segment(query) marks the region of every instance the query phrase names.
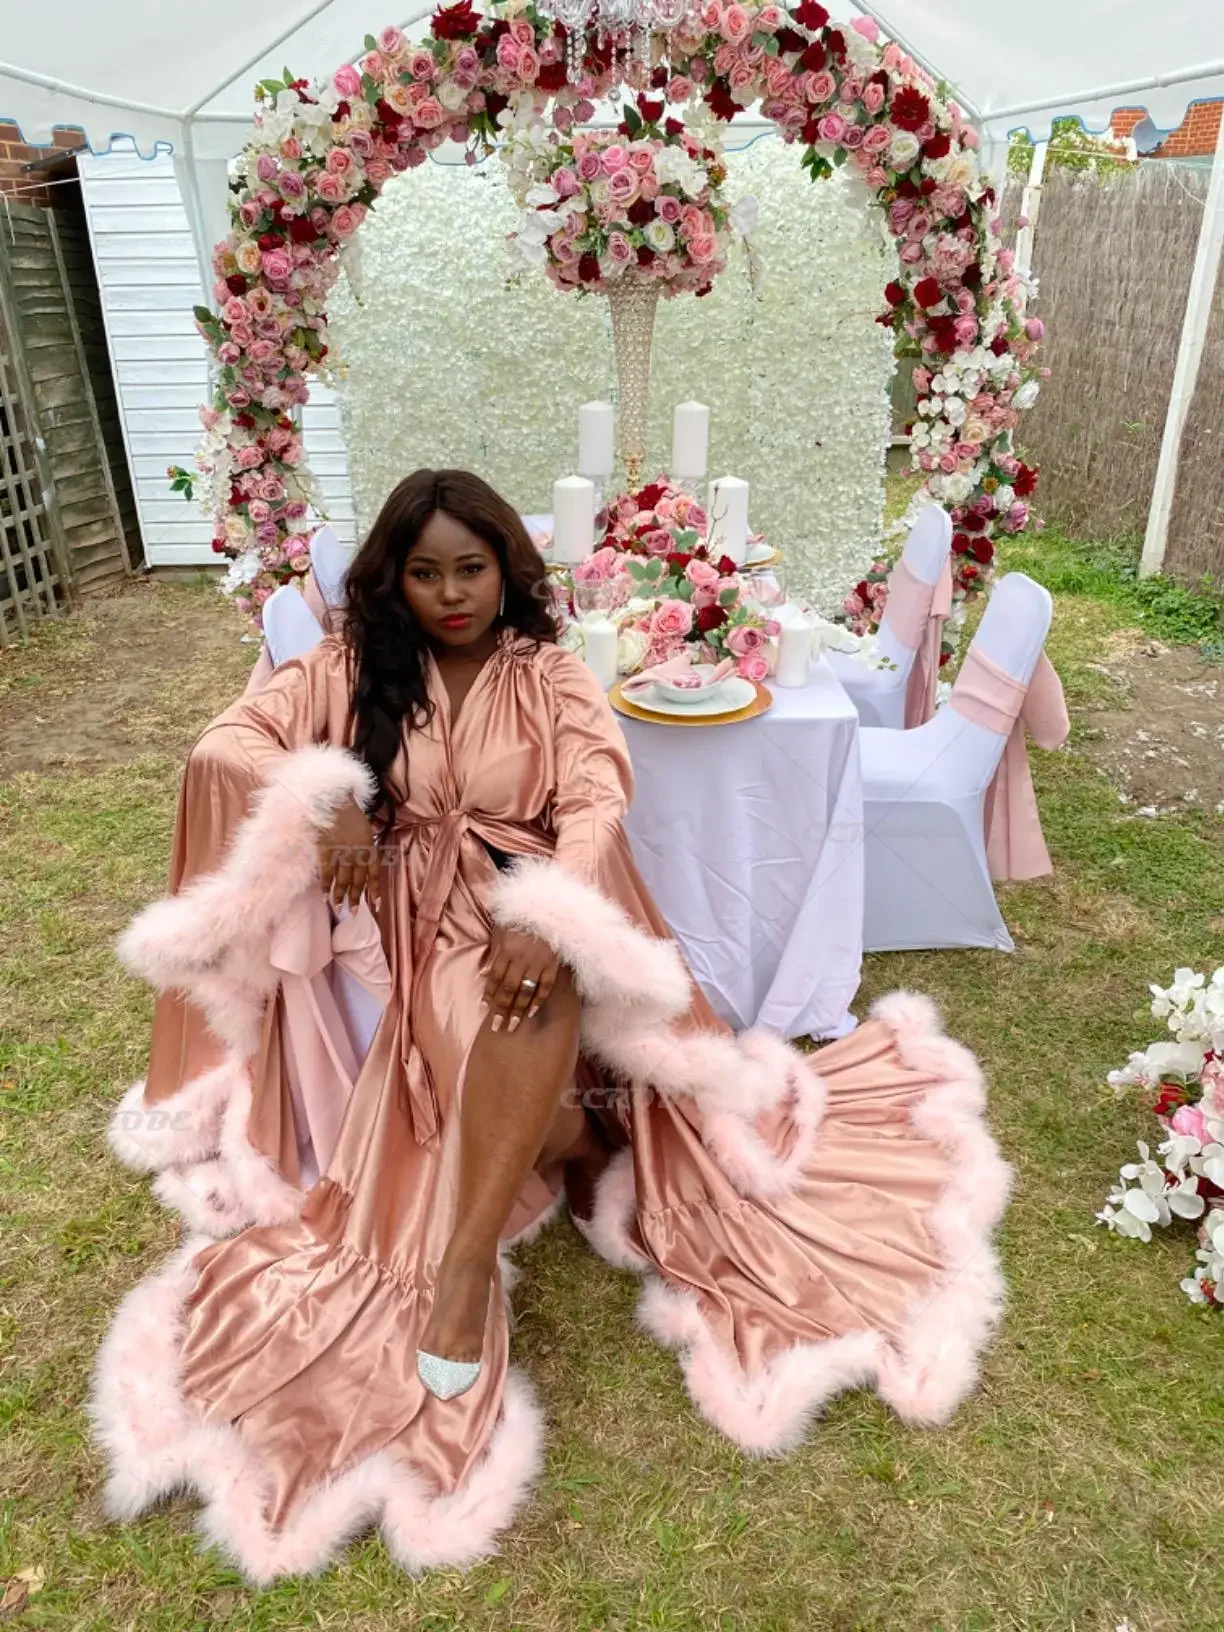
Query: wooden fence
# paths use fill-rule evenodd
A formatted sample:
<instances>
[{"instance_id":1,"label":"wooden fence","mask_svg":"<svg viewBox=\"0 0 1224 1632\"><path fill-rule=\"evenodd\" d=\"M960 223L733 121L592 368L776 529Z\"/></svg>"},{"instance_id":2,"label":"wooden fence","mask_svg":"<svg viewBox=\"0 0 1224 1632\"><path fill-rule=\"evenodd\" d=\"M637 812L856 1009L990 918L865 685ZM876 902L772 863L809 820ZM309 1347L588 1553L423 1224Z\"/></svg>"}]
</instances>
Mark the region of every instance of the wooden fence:
<instances>
[{"instance_id":1,"label":"wooden fence","mask_svg":"<svg viewBox=\"0 0 1224 1632\"><path fill-rule=\"evenodd\" d=\"M0 472L0 642L7 642L39 618L52 615L63 602L123 580L130 571L137 534L88 241L74 214L7 203L0 218L0 408L3 414L3 468Z\"/></svg>"},{"instance_id":2,"label":"wooden fence","mask_svg":"<svg viewBox=\"0 0 1224 1632\"><path fill-rule=\"evenodd\" d=\"M1047 174L1035 237L1034 268L1040 287L1034 310L1048 326L1042 360L1052 371L1037 405L1024 421L1020 437L1043 470L1038 502L1045 517L1084 538L1141 537L1145 529L1207 184L1205 171L1153 161L1107 178L1056 170ZM1224 446L1224 286L1217 290L1212 321L1183 443L1165 570L1192 581L1208 574L1224 585L1224 490L1219 473ZM1016 190L1009 186L1004 215L1015 221Z\"/></svg>"}]
</instances>

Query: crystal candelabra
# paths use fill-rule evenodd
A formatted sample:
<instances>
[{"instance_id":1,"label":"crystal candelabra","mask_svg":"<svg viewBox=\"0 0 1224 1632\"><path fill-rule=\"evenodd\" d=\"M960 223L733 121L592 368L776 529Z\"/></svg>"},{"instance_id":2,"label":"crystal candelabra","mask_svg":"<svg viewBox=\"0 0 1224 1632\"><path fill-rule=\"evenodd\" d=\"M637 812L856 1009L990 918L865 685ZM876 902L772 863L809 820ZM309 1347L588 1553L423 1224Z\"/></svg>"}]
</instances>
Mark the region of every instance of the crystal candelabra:
<instances>
[{"instance_id":1,"label":"crystal candelabra","mask_svg":"<svg viewBox=\"0 0 1224 1632\"><path fill-rule=\"evenodd\" d=\"M627 64L637 60L647 72L651 66L651 45L653 33L674 29L689 15L696 12L698 0L537 0L537 9L543 15L561 23L566 31L567 73L572 84L580 77L587 52L593 41L602 40L611 44L616 52L623 53Z\"/></svg>"}]
</instances>

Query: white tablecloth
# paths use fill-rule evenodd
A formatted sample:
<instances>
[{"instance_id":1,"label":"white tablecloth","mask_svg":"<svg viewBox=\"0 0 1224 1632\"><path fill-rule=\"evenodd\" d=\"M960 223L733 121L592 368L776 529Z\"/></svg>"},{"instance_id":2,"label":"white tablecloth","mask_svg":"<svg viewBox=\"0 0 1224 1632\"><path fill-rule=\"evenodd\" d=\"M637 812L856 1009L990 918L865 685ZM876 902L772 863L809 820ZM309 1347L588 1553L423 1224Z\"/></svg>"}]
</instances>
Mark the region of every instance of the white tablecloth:
<instances>
[{"instance_id":1,"label":"white tablecloth","mask_svg":"<svg viewBox=\"0 0 1224 1632\"><path fill-rule=\"evenodd\" d=\"M739 1030L758 1022L788 1037L842 1035L855 1024L848 1011L860 980L863 912L863 826L857 714L846 694L822 658L805 690L774 689L774 707L765 715L736 725L686 729L622 718L636 774L636 793L627 826L634 857L664 917L681 945L695 976L718 1013Z\"/></svg>"}]
</instances>

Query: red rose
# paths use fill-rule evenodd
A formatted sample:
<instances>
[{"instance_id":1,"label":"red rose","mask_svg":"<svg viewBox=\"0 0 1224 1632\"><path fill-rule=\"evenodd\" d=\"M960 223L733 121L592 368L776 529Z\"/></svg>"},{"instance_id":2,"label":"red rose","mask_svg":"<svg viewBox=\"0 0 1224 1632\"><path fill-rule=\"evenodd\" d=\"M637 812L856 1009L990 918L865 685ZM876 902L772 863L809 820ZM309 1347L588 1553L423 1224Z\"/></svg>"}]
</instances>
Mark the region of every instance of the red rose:
<instances>
[{"instance_id":1,"label":"red rose","mask_svg":"<svg viewBox=\"0 0 1224 1632\"><path fill-rule=\"evenodd\" d=\"M700 633L707 634L720 627L728 620L728 614L725 608L715 605L698 609L695 618L696 627Z\"/></svg>"},{"instance_id":2,"label":"red rose","mask_svg":"<svg viewBox=\"0 0 1224 1632\"><path fill-rule=\"evenodd\" d=\"M977 534L984 532L986 527L986 521L982 516L971 513L965 516L960 525L964 533Z\"/></svg>"},{"instance_id":3,"label":"red rose","mask_svg":"<svg viewBox=\"0 0 1224 1632\"><path fill-rule=\"evenodd\" d=\"M804 50L799 60L799 65L802 70L818 73L824 68L827 60L827 53L823 44L818 41L813 41Z\"/></svg>"},{"instance_id":4,"label":"red rose","mask_svg":"<svg viewBox=\"0 0 1224 1632\"><path fill-rule=\"evenodd\" d=\"M639 512L653 510L665 492L663 483L655 482L641 488L636 496Z\"/></svg>"},{"instance_id":5,"label":"red rose","mask_svg":"<svg viewBox=\"0 0 1224 1632\"><path fill-rule=\"evenodd\" d=\"M922 279L916 284L913 292L915 303L924 310L935 306L943 297L943 290L937 278L929 276Z\"/></svg>"},{"instance_id":6,"label":"red rose","mask_svg":"<svg viewBox=\"0 0 1224 1632\"><path fill-rule=\"evenodd\" d=\"M953 554L964 555L970 551L971 541L968 535L963 532L958 532L953 535L952 546Z\"/></svg>"},{"instance_id":7,"label":"red rose","mask_svg":"<svg viewBox=\"0 0 1224 1632\"><path fill-rule=\"evenodd\" d=\"M666 563L671 572L678 575L683 573L693 558L691 553L677 552L666 556Z\"/></svg>"},{"instance_id":8,"label":"red rose","mask_svg":"<svg viewBox=\"0 0 1224 1632\"><path fill-rule=\"evenodd\" d=\"M1189 1093L1184 1085L1167 1081L1161 1083L1151 1109L1157 1117L1168 1118L1181 1106L1189 1103Z\"/></svg>"},{"instance_id":9,"label":"red rose","mask_svg":"<svg viewBox=\"0 0 1224 1632\"><path fill-rule=\"evenodd\" d=\"M495 123L499 114L509 106L509 96L489 90L486 94L486 110L491 121Z\"/></svg>"},{"instance_id":10,"label":"red rose","mask_svg":"<svg viewBox=\"0 0 1224 1632\"><path fill-rule=\"evenodd\" d=\"M312 222L306 217L300 217L291 218L289 225L289 235L291 240L297 243L312 243L319 236Z\"/></svg>"},{"instance_id":11,"label":"red rose","mask_svg":"<svg viewBox=\"0 0 1224 1632\"><path fill-rule=\"evenodd\" d=\"M226 540L221 537L212 539L211 546L214 553L224 553L226 548Z\"/></svg>"},{"instance_id":12,"label":"red rose","mask_svg":"<svg viewBox=\"0 0 1224 1632\"><path fill-rule=\"evenodd\" d=\"M402 117L381 97L375 104L375 112L378 120L393 137L398 132Z\"/></svg>"},{"instance_id":13,"label":"red rose","mask_svg":"<svg viewBox=\"0 0 1224 1632\"><path fill-rule=\"evenodd\" d=\"M647 246L643 245L637 249L637 261L640 267L649 267L654 263L656 256L655 252Z\"/></svg>"},{"instance_id":14,"label":"red rose","mask_svg":"<svg viewBox=\"0 0 1224 1632\"><path fill-rule=\"evenodd\" d=\"M725 81L717 81L706 94L704 100L716 117L724 122L730 123L738 113L743 111L741 105L732 98L728 87Z\"/></svg>"},{"instance_id":15,"label":"red rose","mask_svg":"<svg viewBox=\"0 0 1224 1632\"><path fill-rule=\"evenodd\" d=\"M795 30L788 27L778 29L775 36L778 42L780 52L801 52L806 48L807 40Z\"/></svg>"},{"instance_id":16,"label":"red rose","mask_svg":"<svg viewBox=\"0 0 1224 1632\"><path fill-rule=\"evenodd\" d=\"M907 176L898 183L896 191L898 198L909 199L917 199L919 195L918 190L914 183Z\"/></svg>"},{"instance_id":17,"label":"red rose","mask_svg":"<svg viewBox=\"0 0 1224 1632\"><path fill-rule=\"evenodd\" d=\"M564 60L559 62L542 65L536 77L535 84L540 89L552 92L563 90L566 85L568 77Z\"/></svg>"},{"instance_id":18,"label":"red rose","mask_svg":"<svg viewBox=\"0 0 1224 1632\"><path fill-rule=\"evenodd\" d=\"M282 242L280 234L266 233L259 236L258 243L261 250L268 251L279 249Z\"/></svg>"},{"instance_id":19,"label":"red rose","mask_svg":"<svg viewBox=\"0 0 1224 1632\"><path fill-rule=\"evenodd\" d=\"M889 304L894 307L899 307L905 303L906 293L904 288L898 281L891 281L885 286L884 295Z\"/></svg>"},{"instance_id":20,"label":"red rose","mask_svg":"<svg viewBox=\"0 0 1224 1632\"><path fill-rule=\"evenodd\" d=\"M927 177L923 178L919 186L920 193L925 197L930 197L936 191L938 184L933 177Z\"/></svg>"},{"instance_id":21,"label":"red rose","mask_svg":"<svg viewBox=\"0 0 1224 1632\"><path fill-rule=\"evenodd\" d=\"M483 19L475 10L469 0L460 0L456 4L440 7L431 20L431 31L435 38L442 40L455 40L469 37L477 33Z\"/></svg>"},{"instance_id":22,"label":"red rose","mask_svg":"<svg viewBox=\"0 0 1224 1632\"><path fill-rule=\"evenodd\" d=\"M930 117L930 104L928 98L914 87L902 85L895 93L890 110L890 116L894 125L901 129L916 132Z\"/></svg>"},{"instance_id":23,"label":"red rose","mask_svg":"<svg viewBox=\"0 0 1224 1632\"><path fill-rule=\"evenodd\" d=\"M952 653L941 651L939 659L939 667L941 668L950 661Z\"/></svg>"},{"instance_id":24,"label":"red rose","mask_svg":"<svg viewBox=\"0 0 1224 1632\"><path fill-rule=\"evenodd\" d=\"M729 556L723 555L715 563L716 569L722 577L730 577L735 575L739 569Z\"/></svg>"},{"instance_id":25,"label":"red rose","mask_svg":"<svg viewBox=\"0 0 1224 1632\"><path fill-rule=\"evenodd\" d=\"M578 271L580 280L584 283L598 283L600 279L600 270L598 258L593 254L588 252L583 254L579 260Z\"/></svg>"},{"instance_id":26,"label":"red rose","mask_svg":"<svg viewBox=\"0 0 1224 1632\"><path fill-rule=\"evenodd\" d=\"M627 218L634 226L644 226L654 219L654 207L648 200L637 199L627 212Z\"/></svg>"},{"instance_id":27,"label":"red rose","mask_svg":"<svg viewBox=\"0 0 1224 1632\"><path fill-rule=\"evenodd\" d=\"M977 538L972 542L971 551L975 559L983 565L988 565L994 559L994 547L990 540L985 538Z\"/></svg>"},{"instance_id":28,"label":"red rose","mask_svg":"<svg viewBox=\"0 0 1224 1632\"><path fill-rule=\"evenodd\" d=\"M951 137L945 132L939 131L924 144L924 154L929 160L936 161L948 155L951 149Z\"/></svg>"},{"instance_id":29,"label":"red rose","mask_svg":"<svg viewBox=\"0 0 1224 1632\"><path fill-rule=\"evenodd\" d=\"M802 135L804 142L810 145L815 144L819 139L819 119L814 116L808 119L803 128Z\"/></svg>"},{"instance_id":30,"label":"red rose","mask_svg":"<svg viewBox=\"0 0 1224 1632\"><path fill-rule=\"evenodd\" d=\"M225 285L233 296L241 296L246 293L247 281L243 274L238 273L225 278Z\"/></svg>"},{"instance_id":31,"label":"red rose","mask_svg":"<svg viewBox=\"0 0 1224 1632\"><path fill-rule=\"evenodd\" d=\"M991 342L989 348L995 356L1004 356L1010 349L1010 343L1004 335L1000 334Z\"/></svg>"},{"instance_id":32,"label":"red rose","mask_svg":"<svg viewBox=\"0 0 1224 1632\"><path fill-rule=\"evenodd\" d=\"M1018 472L1012 483L1013 488L1017 498L1027 498L1035 491L1038 480L1038 472L1036 468L1028 467L1022 463Z\"/></svg>"},{"instance_id":33,"label":"red rose","mask_svg":"<svg viewBox=\"0 0 1224 1632\"><path fill-rule=\"evenodd\" d=\"M816 0L803 0L793 14L794 19L800 26L814 32L824 27L829 21L829 14L825 7Z\"/></svg>"},{"instance_id":34,"label":"red rose","mask_svg":"<svg viewBox=\"0 0 1224 1632\"><path fill-rule=\"evenodd\" d=\"M669 117L666 121L664 127L666 134L673 136L678 136L683 134L685 127L682 121Z\"/></svg>"},{"instance_id":35,"label":"red rose","mask_svg":"<svg viewBox=\"0 0 1224 1632\"><path fill-rule=\"evenodd\" d=\"M643 95L639 94L636 99L639 113L644 121L652 124L657 122L664 112L665 102L648 99Z\"/></svg>"},{"instance_id":36,"label":"red rose","mask_svg":"<svg viewBox=\"0 0 1224 1632\"><path fill-rule=\"evenodd\" d=\"M971 291L980 289L982 282L982 274L980 266L975 264L968 267L962 275L961 280L963 286Z\"/></svg>"},{"instance_id":37,"label":"red rose","mask_svg":"<svg viewBox=\"0 0 1224 1632\"><path fill-rule=\"evenodd\" d=\"M333 117L337 121L348 119L351 114L351 106L349 102L345 100L341 100L336 106Z\"/></svg>"},{"instance_id":38,"label":"red rose","mask_svg":"<svg viewBox=\"0 0 1224 1632\"><path fill-rule=\"evenodd\" d=\"M254 429L256 424L254 416L247 412L243 412L234 417L234 423L240 427L246 429Z\"/></svg>"},{"instance_id":39,"label":"red rose","mask_svg":"<svg viewBox=\"0 0 1224 1632\"><path fill-rule=\"evenodd\" d=\"M957 350L957 341L954 316L949 315L928 317L928 328L935 340L938 350L942 353L950 355Z\"/></svg>"},{"instance_id":40,"label":"red rose","mask_svg":"<svg viewBox=\"0 0 1224 1632\"><path fill-rule=\"evenodd\" d=\"M846 49L845 35L839 30L829 30L825 37L830 52L839 57L844 56Z\"/></svg>"}]
</instances>

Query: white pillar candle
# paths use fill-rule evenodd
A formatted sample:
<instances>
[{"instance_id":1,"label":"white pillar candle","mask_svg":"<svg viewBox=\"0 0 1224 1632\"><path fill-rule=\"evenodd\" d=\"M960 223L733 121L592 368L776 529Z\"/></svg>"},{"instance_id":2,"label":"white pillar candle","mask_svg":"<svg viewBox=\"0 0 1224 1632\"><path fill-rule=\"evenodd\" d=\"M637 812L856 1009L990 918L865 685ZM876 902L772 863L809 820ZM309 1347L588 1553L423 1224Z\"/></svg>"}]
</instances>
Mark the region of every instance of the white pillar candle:
<instances>
[{"instance_id":1,"label":"white pillar candle","mask_svg":"<svg viewBox=\"0 0 1224 1632\"><path fill-rule=\"evenodd\" d=\"M801 688L809 682L815 627L811 620L800 614L782 623L778 637L778 652L774 683L782 687Z\"/></svg>"},{"instance_id":2,"label":"white pillar candle","mask_svg":"<svg viewBox=\"0 0 1224 1632\"><path fill-rule=\"evenodd\" d=\"M613 405L607 402L591 402L579 406L579 437L578 470L582 475L597 479L611 477L615 467L614 442L615 438Z\"/></svg>"},{"instance_id":3,"label":"white pillar candle","mask_svg":"<svg viewBox=\"0 0 1224 1632\"><path fill-rule=\"evenodd\" d=\"M619 635L616 627L608 617L599 611L584 617L581 624L584 640L584 660L603 690L608 691L616 682L618 670L618 649Z\"/></svg>"},{"instance_id":4,"label":"white pillar candle","mask_svg":"<svg viewBox=\"0 0 1224 1632\"><path fill-rule=\"evenodd\" d=\"M695 402L684 402L675 407L673 419L673 439L671 472L674 478L694 479L704 477L707 470L710 412L708 406Z\"/></svg>"},{"instance_id":5,"label":"white pillar candle","mask_svg":"<svg viewBox=\"0 0 1224 1632\"><path fill-rule=\"evenodd\" d=\"M737 565L743 565L747 557L749 482L728 475L710 484L707 507L711 518L710 533L711 555L726 555Z\"/></svg>"},{"instance_id":6,"label":"white pillar candle","mask_svg":"<svg viewBox=\"0 0 1224 1632\"><path fill-rule=\"evenodd\" d=\"M582 476L572 475L555 481L553 491L554 536L551 559L560 563L578 563L594 552L594 483Z\"/></svg>"}]
</instances>

